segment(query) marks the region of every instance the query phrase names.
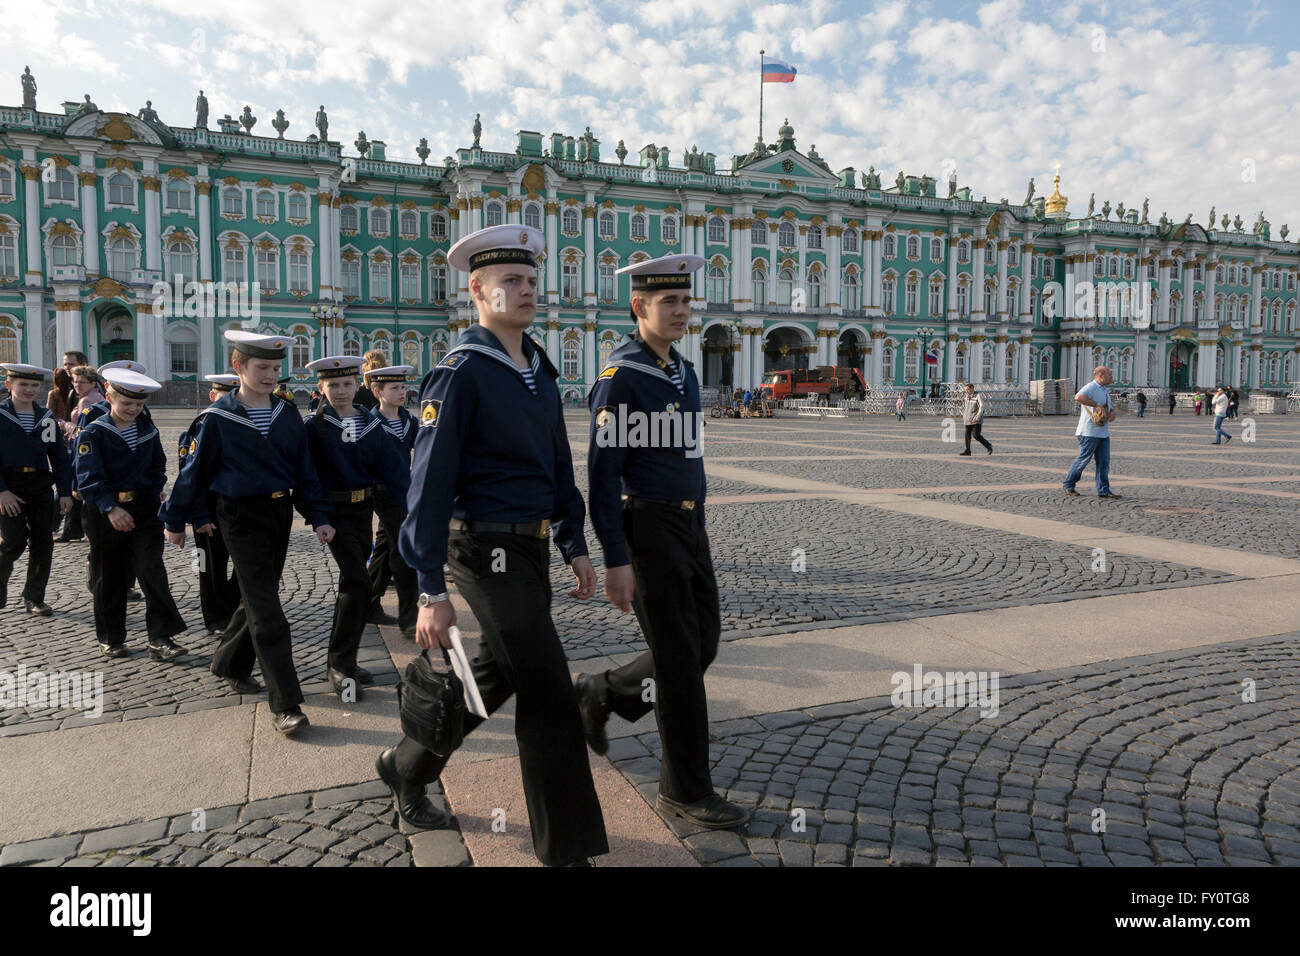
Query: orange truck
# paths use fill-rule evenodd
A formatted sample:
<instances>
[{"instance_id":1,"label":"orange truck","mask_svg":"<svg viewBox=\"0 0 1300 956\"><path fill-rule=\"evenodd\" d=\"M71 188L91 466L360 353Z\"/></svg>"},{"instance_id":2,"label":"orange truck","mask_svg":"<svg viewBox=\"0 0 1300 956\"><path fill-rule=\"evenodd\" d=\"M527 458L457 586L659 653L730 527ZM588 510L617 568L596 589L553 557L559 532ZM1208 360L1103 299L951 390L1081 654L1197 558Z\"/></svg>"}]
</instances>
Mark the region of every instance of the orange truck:
<instances>
[{"instance_id":1,"label":"orange truck","mask_svg":"<svg viewBox=\"0 0 1300 956\"><path fill-rule=\"evenodd\" d=\"M850 367L820 366L810 370L800 369L770 371L765 374L760 387L768 401L774 402L789 398L798 398L825 395L828 399L851 398L860 398L865 395L866 385L859 371Z\"/></svg>"}]
</instances>

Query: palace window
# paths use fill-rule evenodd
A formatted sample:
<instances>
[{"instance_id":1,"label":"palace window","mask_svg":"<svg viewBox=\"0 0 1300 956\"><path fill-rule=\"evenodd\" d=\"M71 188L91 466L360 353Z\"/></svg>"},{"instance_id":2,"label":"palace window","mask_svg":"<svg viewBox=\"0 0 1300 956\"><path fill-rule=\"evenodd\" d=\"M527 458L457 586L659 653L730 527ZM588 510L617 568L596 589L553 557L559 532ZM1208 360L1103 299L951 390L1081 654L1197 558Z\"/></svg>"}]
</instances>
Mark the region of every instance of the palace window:
<instances>
[{"instance_id":1,"label":"palace window","mask_svg":"<svg viewBox=\"0 0 1300 956\"><path fill-rule=\"evenodd\" d=\"M1123 278L1127 280L1132 280L1134 277L1134 261L1132 257L1126 257L1123 262Z\"/></svg>"},{"instance_id":2,"label":"palace window","mask_svg":"<svg viewBox=\"0 0 1300 956\"><path fill-rule=\"evenodd\" d=\"M71 172L65 168L56 168L53 180L47 183L47 200L58 200L70 202L75 202L75 183Z\"/></svg>"},{"instance_id":3,"label":"palace window","mask_svg":"<svg viewBox=\"0 0 1300 956\"><path fill-rule=\"evenodd\" d=\"M278 249L258 249L255 256L255 278L262 290L268 290L275 293L278 289Z\"/></svg>"},{"instance_id":4,"label":"palace window","mask_svg":"<svg viewBox=\"0 0 1300 956\"><path fill-rule=\"evenodd\" d=\"M109 249L109 276L121 282L129 281L131 272L134 267L136 247L130 239L120 238L111 243Z\"/></svg>"},{"instance_id":5,"label":"palace window","mask_svg":"<svg viewBox=\"0 0 1300 956\"><path fill-rule=\"evenodd\" d=\"M436 241L445 241L447 237L447 221L445 216L436 213L430 216L430 238Z\"/></svg>"},{"instance_id":6,"label":"palace window","mask_svg":"<svg viewBox=\"0 0 1300 956\"><path fill-rule=\"evenodd\" d=\"M0 327L0 362L7 363L16 363L19 359L17 334L14 329L6 327Z\"/></svg>"},{"instance_id":7,"label":"palace window","mask_svg":"<svg viewBox=\"0 0 1300 956\"><path fill-rule=\"evenodd\" d=\"M165 199L167 211L191 213L191 191L188 183L183 180L175 179L170 179L167 186Z\"/></svg>"},{"instance_id":8,"label":"palace window","mask_svg":"<svg viewBox=\"0 0 1300 956\"><path fill-rule=\"evenodd\" d=\"M911 383L916 381L919 377L919 361L920 351L916 342L908 342L904 350L904 378L906 382Z\"/></svg>"},{"instance_id":9,"label":"palace window","mask_svg":"<svg viewBox=\"0 0 1300 956\"><path fill-rule=\"evenodd\" d=\"M856 274L848 273L843 277L842 286L842 293L843 305L846 310L855 311L861 308L859 283Z\"/></svg>"},{"instance_id":10,"label":"palace window","mask_svg":"<svg viewBox=\"0 0 1300 956\"><path fill-rule=\"evenodd\" d=\"M383 237L387 235L388 227L388 217L385 209L381 207L371 209L368 216L369 230L371 235L375 237Z\"/></svg>"},{"instance_id":11,"label":"palace window","mask_svg":"<svg viewBox=\"0 0 1300 956\"><path fill-rule=\"evenodd\" d=\"M908 276L906 280L905 289L905 311L907 315L914 316L919 312L919 306L918 279L914 276Z\"/></svg>"},{"instance_id":12,"label":"palace window","mask_svg":"<svg viewBox=\"0 0 1300 956\"><path fill-rule=\"evenodd\" d=\"M342 207L340 211L340 229L345 232L356 233L359 228L358 209L354 206L348 205Z\"/></svg>"},{"instance_id":13,"label":"palace window","mask_svg":"<svg viewBox=\"0 0 1300 956\"><path fill-rule=\"evenodd\" d=\"M223 250L222 271L222 279L226 282L247 282L245 251L241 246L228 247Z\"/></svg>"},{"instance_id":14,"label":"palace window","mask_svg":"<svg viewBox=\"0 0 1300 956\"><path fill-rule=\"evenodd\" d=\"M892 343L882 345L881 353L882 357L882 376L884 380L883 384L890 385L894 383L896 372L895 349Z\"/></svg>"},{"instance_id":15,"label":"palace window","mask_svg":"<svg viewBox=\"0 0 1300 956\"><path fill-rule=\"evenodd\" d=\"M580 371L580 342L575 338L565 340L562 349L562 377L571 380L579 379Z\"/></svg>"},{"instance_id":16,"label":"palace window","mask_svg":"<svg viewBox=\"0 0 1300 956\"><path fill-rule=\"evenodd\" d=\"M404 263L399 265L399 299L420 301L420 267L418 263Z\"/></svg>"},{"instance_id":17,"label":"palace window","mask_svg":"<svg viewBox=\"0 0 1300 956\"><path fill-rule=\"evenodd\" d=\"M0 235L0 276L13 279L17 277L17 265L16 242L15 237L11 234Z\"/></svg>"},{"instance_id":18,"label":"palace window","mask_svg":"<svg viewBox=\"0 0 1300 956\"><path fill-rule=\"evenodd\" d=\"M118 206L134 206L134 184L131 178L124 173L118 172L108 178L108 204Z\"/></svg>"},{"instance_id":19,"label":"palace window","mask_svg":"<svg viewBox=\"0 0 1300 956\"><path fill-rule=\"evenodd\" d=\"M751 245L758 246L766 246L768 241L768 229L765 220L759 219L755 219L751 227Z\"/></svg>"},{"instance_id":20,"label":"palace window","mask_svg":"<svg viewBox=\"0 0 1300 956\"><path fill-rule=\"evenodd\" d=\"M896 245L897 239L893 233L886 233L883 239L882 248L882 257L886 259L891 259L896 257L897 253Z\"/></svg>"},{"instance_id":21,"label":"palace window","mask_svg":"<svg viewBox=\"0 0 1300 956\"><path fill-rule=\"evenodd\" d=\"M268 190L262 190L256 193L256 216L260 218L267 218L274 219L276 215L276 201L275 194Z\"/></svg>"},{"instance_id":22,"label":"palace window","mask_svg":"<svg viewBox=\"0 0 1300 956\"><path fill-rule=\"evenodd\" d=\"M707 241L711 243L722 243L726 242L727 236L727 225L725 220L719 216L713 216L708 219L707 228Z\"/></svg>"},{"instance_id":23,"label":"palace window","mask_svg":"<svg viewBox=\"0 0 1300 956\"><path fill-rule=\"evenodd\" d=\"M909 235L906 240L906 257L910 260L917 260L920 256L920 241L918 237L913 235Z\"/></svg>"},{"instance_id":24,"label":"palace window","mask_svg":"<svg viewBox=\"0 0 1300 956\"><path fill-rule=\"evenodd\" d=\"M0 165L0 196L11 197L14 195L14 184L13 175L9 166L5 165Z\"/></svg>"},{"instance_id":25,"label":"palace window","mask_svg":"<svg viewBox=\"0 0 1300 956\"><path fill-rule=\"evenodd\" d=\"M942 262L943 258L943 240L940 238L933 238L929 240L929 259L933 262Z\"/></svg>"},{"instance_id":26,"label":"palace window","mask_svg":"<svg viewBox=\"0 0 1300 956\"><path fill-rule=\"evenodd\" d=\"M615 267L613 263L602 262L598 266L598 298L605 301L612 301L616 298L615 291Z\"/></svg>"},{"instance_id":27,"label":"palace window","mask_svg":"<svg viewBox=\"0 0 1300 956\"><path fill-rule=\"evenodd\" d=\"M598 347L598 354L600 366L602 369L607 366L616 347L616 343L613 337L606 337L601 340Z\"/></svg>"},{"instance_id":28,"label":"palace window","mask_svg":"<svg viewBox=\"0 0 1300 956\"><path fill-rule=\"evenodd\" d=\"M562 217L562 230L565 234L572 235L577 235L579 228L579 224L578 211L573 207L566 207L563 212Z\"/></svg>"},{"instance_id":29,"label":"palace window","mask_svg":"<svg viewBox=\"0 0 1300 956\"><path fill-rule=\"evenodd\" d=\"M777 304L781 306L790 306L792 303L792 296L794 276L791 269L786 268L780 270L778 274L777 291Z\"/></svg>"},{"instance_id":30,"label":"palace window","mask_svg":"<svg viewBox=\"0 0 1300 956\"><path fill-rule=\"evenodd\" d=\"M796 234L794 225L788 221L783 221L778 228L778 246L785 248L793 248L796 244Z\"/></svg>"},{"instance_id":31,"label":"palace window","mask_svg":"<svg viewBox=\"0 0 1300 956\"><path fill-rule=\"evenodd\" d=\"M661 220L661 240L667 244L677 242L677 223L675 218L671 216L664 216Z\"/></svg>"},{"instance_id":32,"label":"palace window","mask_svg":"<svg viewBox=\"0 0 1300 956\"><path fill-rule=\"evenodd\" d=\"M198 348L197 335L191 330L180 328L173 333L173 337L169 344L170 371L172 375L197 374L198 356Z\"/></svg>"},{"instance_id":33,"label":"palace window","mask_svg":"<svg viewBox=\"0 0 1300 956\"><path fill-rule=\"evenodd\" d=\"M572 300L580 298L579 271L577 262L564 262L562 266L561 287L561 298Z\"/></svg>"},{"instance_id":34,"label":"palace window","mask_svg":"<svg viewBox=\"0 0 1300 956\"><path fill-rule=\"evenodd\" d=\"M957 249L957 259L960 264L964 264L970 262L970 245L967 240L963 239L958 242Z\"/></svg>"},{"instance_id":35,"label":"palace window","mask_svg":"<svg viewBox=\"0 0 1300 956\"><path fill-rule=\"evenodd\" d=\"M812 225L808 228L807 237L807 249L819 250L823 248L823 233L821 227L817 225Z\"/></svg>"},{"instance_id":36,"label":"palace window","mask_svg":"<svg viewBox=\"0 0 1300 956\"><path fill-rule=\"evenodd\" d=\"M602 239L611 239L615 238L615 216L613 212L609 210L603 210L598 217L598 230L599 234Z\"/></svg>"},{"instance_id":37,"label":"palace window","mask_svg":"<svg viewBox=\"0 0 1300 956\"><path fill-rule=\"evenodd\" d=\"M1008 262L1010 267L1016 267L1019 263L1019 246L1013 243L1009 246L1008 253Z\"/></svg>"},{"instance_id":38,"label":"palace window","mask_svg":"<svg viewBox=\"0 0 1300 956\"><path fill-rule=\"evenodd\" d=\"M66 235L55 236L51 244L52 250L52 260L54 266L75 266L79 263L78 245L74 236Z\"/></svg>"},{"instance_id":39,"label":"palace window","mask_svg":"<svg viewBox=\"0 0 1300 956\"><path fill-rule=\"evenodd\" d=\"M726 270L721 266L715 265L709 268L707 275L707 301L713 303L728 303Z\"/></svg>"},{"instance_id":40,"label":"palace window","mask_svg":"<svg viewBox=\"0 0 1300 956\"><path fill-rule=\"evenodd\" d=\"M957 288L957 311L960 316L969 316L969 286L965 283L960 283Z\"/></svg>"},{"instance_id":41,"label":"palace window","mask_svg":"<svg viewBox=\"0 0 1300 956\"><path fill-rule=\"evenodd\" d=\"M308 203L307 198L302 192L292 191L286 196L286 217L292 220L305 221L308 217Z\"/></svg>"},{"instance_id":42,"label":"palace window","mask_svg":"<svg viewBox=\"0 0 1300 956\"><path fill-rule=\"evenodd\" d=\"M370 279L369 298L374 299L387 299L390 294L390 266L388 260L372 260L370 264Z\"/></svg>"},{"instance_id":43,"label":"palace window","mask_svg":"<svg viewBox=\"0 0 1300 956\"><path fill-rule=\"evenodd\" d=\"M416 212L412 210L403 210L399 216L399 231L402 236L406 238L418 238L418 216Z\"/></svg>"},{"instance_id":44,"label":"palace window","mask_svg":"<svg viewBox=\"0 0 1300 956\"><path fill-rule=\"evenodd\" d=\"M994 349L985 342L981 347L981 381L988 383L992 382L994 378L993 372L994 364Z\"/></svg>"},{"instance_id":45,"label":"palace window","mask_svg":"<svg viewBox=\"0 0 1300 956\"><path fill-rule=\"evenodd\" d=\"M441 302L447 299L447 271L444 265L435 264L430 267L430 300L434 302Z\"/></svg>"},{"instance_id":46,"label":"palace window","mask_svg":"<svg viewBox=\"0 0 1300 956\"><path fill-rule=\"evenodd\" d=\"M542 227L541 222L541 207L535 203L530 203L524 206L523 213L523 220L525 225L540 231ZM443 235L445 238L445 225Z\"/></svg>"},{"instance_id":47,"label":"palace window","mask_svg":"<svg viewBox=\"0 0 1300 956\"><path fill-rule=\"evenodd\" d=\"M986 265L994 265L996 258L995 253L996 251L994 243L990 241L985 244L984 249L984 259Z\"/></svg>"},{"instance_id":48,"label":"palace window","mask_svg":"<svg viewBox=\"0 0 1300 956\"><path fill-rule=\"evenodd\" d=\"M634 213L630 219L630 233L633 240L643 241L647 239L647 220L645 215L640 213Z\"/></svg>"},{"instance_id":49,"label":"palace window","mask_svg":"<svg viewBox=\"0 0 1300 956\"><path fill-rule=\"evenodd\" d=\"M1037 278L1038 274L1038 257L1031 257L1030 266L1030 279Z\"/></svg>"},{"instance_id":50,"label":"palace window","mask_svg":"<svg viewBox=\"0 0 1300 956\"><path fill-rule=\"evenodd\" d=\"M360 296L360 263L355 260L343 260L341 266L341 278L344 296L356 298Z\"/></svg>"},{"instance_id":51,"label":"palace window","mask_svg":"<svg viewBox=\"0 0 1300 956\"><path fill-rule=\"evenodd\" d=\"M498 202L488 202L485 207L485 226L489 227L503 224L504 219L502 205Z\"/></svg>"},{"instance_id":52,"label":"palace window","mask_svg":"<svg viewBox=\"0 0 1300 956\"><path fill-rule=\"evenodd\" d=\"M809 308L821 308L821 276L819 272L810 272L807 282L808 286L808 300L806 304Z\"/></svg>"},{"instance_id":53,"label":"palace window","mask_svg":"<svg viewBox=\"0 0 1300 956\"><path fill-rule=\"evenodd\" d=\"M1053 354L1051 348L1044 348L1039 357L1039 379L1052 379L1052 364Z\"/></svg>"},{"instance_id":54,"label":"palace window","mask_svg":"<svg viewBox=\"0 0 1300 956\"><path fill-rule=\"evenodd\" d=\"M985 284L983 309L986 317L994 312L994 306L995 288L993 283L990 282Z\"/></svg>"},{"instance_id":55,"label":"palace window","mask_svg":"<svg viewBox=\"0 0 1300 956\"><path fill-rule=\"evenodd\" d=\"M1093 276L1096 278L1104 277L1105 273L1105 261L1104 257L1099 256L1094 259L1094 265Z\"/></svg>"},{"instance_id":56,"label":"palace window","mask_svg":"<svg viewBox=\"0 0 1300 956\"><path fill-rule=\"evenodd\" d=\"M420 367L420 358L421 346L419 340L412 338L407 338L401 345L402 364L409 365L417 369Z\"/></svg>"},{"instance_id":57,"label":"palace window","mask_svg":"<svg viewBox=\"0 0 1300 956\"><path fill-rule=\"evenodd\" d=\"M752 291L751 296L754 303L756 303L756 307L760 307L767 301L766 294L767 275L765 269L761 266L755 266L751 273L752 285Z\"/></svg>"},{"instance_id":58,"label":"palace window","mask_svg":"<svg viewBox=\"0 0 1300 956\"><path fill-rule=\"evenodd\" d=\"M305 373L307 364L313 360L310 340L306 334L298 334L294 339L290 352L291 364L296 373Z\"/></svg>"},{"instance_id":59,"label":"palace window","mask_svg":"<svg viewBox=\"0 0 1300 956\"><path fill-rule=\"evenodd\" d=\"M940 283L931 283L929 287L928 315L932 317L940 317L942 314L942 292L943 288Z\"/></svg>"},{"instance_id":60,"label":"palace window","mask_svg":"<svg viewBox=\"0 0 1300 956\"><path fill-rule=\"evenodd\" d=\"M895 276L884 276L882 283L883 301L883 310L886 315L892 315L895 311Z\"/></svg>"},{"instance_id":61,"label":"palace window","mask_svg":"<svg viewBox=\"0 0 1300 956\"><path fill-rule=\"evenodd\" d=\"M969 379L968 370L968 348L964 342L957 347L955 362L955 374L957 381L965 381Z\"/></svg>"},{"instance_id":62,"label":"palace window","mask_svg":"<svg viewBox=\"0 0 1300 956\"><path fill-rule=\"evenodd\" d=\"M434 341L431 345L431 362L434 367L446 357L447 347L445 341L440 339Z\"/></svg>"},{"instance_id":63,"label":"palace window","mask_svg":"<svg viewBox=\"0 0 1300 956\"><path fill-rule=\"evenodd\" d=\"M189 243L174 241L168 244L167 255L167 271L165 277L167 281L173 281L175 277L179 276L182 283L192 281L194 277L194 264L195 256L193 248Z\"/></svg>"},{"instance_id":64,"label":"palace window","mask_svg":"<svg viewBox=\"0 0 1300 956\"><path fill-rule=\"evenodd\" d=\"M844 231L841 244L843 252L856 254L859 250L859 235L856 229L849 228Z\"/></svg>"}]
</instances>

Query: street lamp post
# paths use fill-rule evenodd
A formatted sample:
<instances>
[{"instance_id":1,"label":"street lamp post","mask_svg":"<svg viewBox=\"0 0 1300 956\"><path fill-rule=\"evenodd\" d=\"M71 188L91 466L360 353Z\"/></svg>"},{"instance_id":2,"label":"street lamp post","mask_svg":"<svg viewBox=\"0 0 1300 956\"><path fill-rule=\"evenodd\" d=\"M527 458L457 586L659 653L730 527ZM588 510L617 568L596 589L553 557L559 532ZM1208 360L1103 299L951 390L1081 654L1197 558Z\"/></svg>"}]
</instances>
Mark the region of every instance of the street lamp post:
<instances>
[{"instance_id":1,"label":"street lamp post","mask_svg":"<svg viewBox=\"0 0 1300 956\"><path fill-rule=\"evenodd\" d=\"M331 330L337 328L341 329L344 323L343 318L343 311L341 307L330 305L324 306L311 306L310 311L311 315L318 321L319 327L325 330L325 339L323 346L326 355L341 352L342 348L341 342L336 343L336 336L332 334Z\"/></svg>"},{"instance_id":2,"label":"street lamp post","mask_svg":"<svg viewBox=\"0 0 1300 956\"><path fill-rule=\"evenodd\" d=\"M926 397L926 385L928 366L928 339L936 330L931 327L922 327L917 329L917 333L921 336L921 358L922 374L921 391L920 396L923 401Z\"/></svg>"}]
</instances>

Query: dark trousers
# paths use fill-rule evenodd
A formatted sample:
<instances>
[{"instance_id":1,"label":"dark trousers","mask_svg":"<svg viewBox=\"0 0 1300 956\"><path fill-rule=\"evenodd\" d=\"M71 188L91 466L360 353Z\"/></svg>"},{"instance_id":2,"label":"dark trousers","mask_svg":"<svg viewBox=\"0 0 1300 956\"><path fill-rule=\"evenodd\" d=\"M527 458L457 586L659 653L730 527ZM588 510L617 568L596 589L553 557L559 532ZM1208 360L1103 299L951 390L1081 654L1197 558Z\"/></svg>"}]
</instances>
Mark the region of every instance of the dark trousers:
<instances>
[{"instance_id":1,"label":"dark trousers","mask_svg":"<svg viewBox=\"0 0 1300 956\"><path fill-rule=\"evenodd\" d=\"M654 708L663 746L659 792L675 801L694 802L714 792L709 771L708 713L703 675L716 656L720 632L720 614L717 587L701 512L654 504L641 504L624 508L624 529L635 580L633 607L650 651L628 664L599 676L609 710L632 722Z\"/></svg>"},{"instance_id":2,"label":"dark trousers","mask_svg":"<svg viewBox=\"0 0 1300 956\"><path fill-rule=\"evenodd\" d=\"M260 664L272 712L280 713L299 705L303 699L292 658L290 627L280 604L279 585L287 555L293 512L290 497L258 496L235 499L218 497L214 516L235 568L241 600L212 656L211 672L223 678L244 678L251 675L254 659Z\"/></svg>"},{"instance_id":3,"label":"dark trousers","mask_svg":"<svg viewBox=\"0 0 1300 956\"><path fill-rule=\"evenodd\" d=\"M201 610L205 627L224 629L240 601L238 582L230 566L230 555L214 517L214 529L208 534L195 534L195 545L202 554L199 572L199 586ZM215 499L209 503L210 510L215 507Z\"/></svg>"},{"instance_id":4,"label":"dark trousers","mask_svg":"<svg viewBox=\"0 0 1300 956\"><path fill-rule=\"evenodd\" d=\"M483 644L471 667L488 712L493 713L514 694L516 701L515 730L519 749L522 776L535 853L544 864L560 865L609 852L606 834L590 768L577 701L564 651L550 615L549 541L510 534L452 532L449 541L448 565L455 583L482 627ZM431 753L411 738L404 738L395 750L398 773L413 783L427 783L436 779L448 758ZM466 735L484 721L467 714Z\"/></svg>"},{"instance_id":5,"label":"dark trousers","mask_svg":"<svg viewBox=\"0 0 1300 956\"><path fill-rule=\"evenodd\" d=\"M395 585L398 598L398 624L404 634L412 631L416 625L418 613L418 586L416 574L403 559L396 545L400 528L406 514L405 502L395 502L384 487L376 487L374 504L379 523L368 568L371 589L368 613L379 610L381 601L391 579Z\"/></svg>"},{"instance_id":6,"label":"dark trousers","mask_svg":"<svg viewBox=\"0 0 1300 956\"><path fill-rule=\"evenodd\" d=\"M28 548L28 564L23 599L43 604L51 568L55 506L52 490L52 475L48 472L27 472L7 471L4 476L6 487L24 503L18 516L0 515L0 599L7 601L7 587L15 561Z\"/></svg>"},{"instance_id":7,"label":"dark trousers","mask_svg":"<svg viewBox=\"0 0 1300 956\"><path fill-rule=\"evenodd\" d=\"M982 422L965 425L965 451L969 452L971 448L972 437L991 453L992 445L981 435L982 427Z\"/></svg>"},{"instance_id":8,"label":"dark trousers","mask_svg":"<svg viewBox=\"0 0 1300 956\"><path fill-rule=\"evenodd\" d=\"M64 518L60 536L72 539L78 539L84 537L84 531L82 517L83 503L79 500L74 498L71 510Z\"/></svg>"},{"instance_id":9,"label":"dark trousers","mask_svg":"<svg viewBox=\"0 0 1300 956\"><path fill-rule=\"evenodd\" d=\"M338 586L328 651L328 667L351 675L356 667L356 657L370 602L370 579L367 573L366 560L372 550L372 502L368 499L360 502L332 502L332 525L336 532L328 546L339 567Z\"/></svg>"},{"instance_id":10,"label":"dark trousers","mask_svg":"<svg viewBox=\"0 0 1300 956\"><path fill-rule=\"evenodd\" d=\"M163 559L163 526L157 515L157 498L148 489L137 494L135 500L119 505L134 518L135 528L126 533L114 529L107 516L94 507L86 507L83 514L85 530L89 541L90 582L97 639L101 643L116 645L126 642L127 595L133 575L137 577L146 602L146 629L150 643L160 643L186 629L172 596Z\"/></svg>"}]
</instances>

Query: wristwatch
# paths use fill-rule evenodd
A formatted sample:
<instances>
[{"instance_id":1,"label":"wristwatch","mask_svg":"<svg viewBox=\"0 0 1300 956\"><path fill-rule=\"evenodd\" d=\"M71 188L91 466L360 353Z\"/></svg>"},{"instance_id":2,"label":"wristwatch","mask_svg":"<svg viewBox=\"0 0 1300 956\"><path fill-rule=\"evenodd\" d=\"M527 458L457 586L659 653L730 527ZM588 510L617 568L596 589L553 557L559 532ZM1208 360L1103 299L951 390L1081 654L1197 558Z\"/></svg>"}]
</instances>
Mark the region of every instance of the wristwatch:
<instances>
[{"instance_id":1,"label":"wristwatch","mask_svg":"<svg viewBox=\"0 0 1300 956\"><path fill-rule=\"evenodd\" d=\"M420 593L417 601L418 607L423 608L428 607L440 602L448 600L448 593L445 591L438 594L431 595L427 593Z\"/></svg>"}]
</instances>

